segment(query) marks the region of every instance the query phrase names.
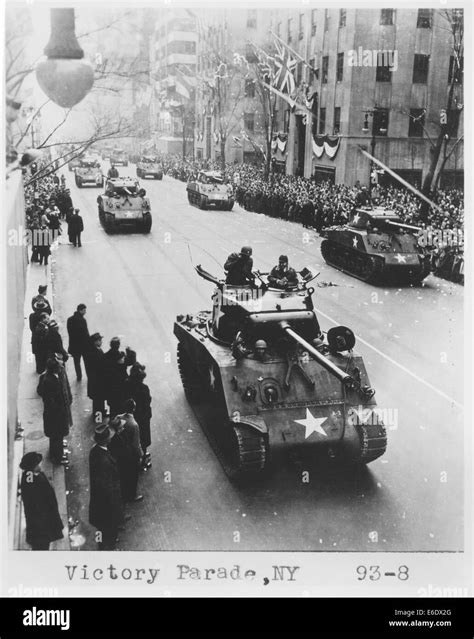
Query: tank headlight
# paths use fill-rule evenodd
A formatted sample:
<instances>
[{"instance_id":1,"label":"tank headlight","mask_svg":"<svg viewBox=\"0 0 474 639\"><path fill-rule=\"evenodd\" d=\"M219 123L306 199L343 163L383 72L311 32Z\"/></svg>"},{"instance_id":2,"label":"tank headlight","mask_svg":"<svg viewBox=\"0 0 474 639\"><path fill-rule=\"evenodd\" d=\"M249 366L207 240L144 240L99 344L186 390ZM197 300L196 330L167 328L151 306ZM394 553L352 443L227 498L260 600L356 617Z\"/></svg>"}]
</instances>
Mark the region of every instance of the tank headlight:
<instances>
[{"instance_id":1,"label":"tank headlight","mask_svg":"<svg viewBox=\"0 0 474 639\"><path fill-rule=\"evenodd\" d=\"M256 396L256 390L254 386L252 385L248 385L245 390L243 394L243 397L244 401L254 401Z\"/></svg>"},{"instance_id":2,"label":"tank headlight","mask_svg":"<svg viewBox=\"0 0 474 639\"><path fill-rule=\"evenodd\" d=\"M274 386L273 385L269 385L264 389L264 393L265 399L269 404L276 402L278 399L278 389Z\"/></svg>"}]
</instances>

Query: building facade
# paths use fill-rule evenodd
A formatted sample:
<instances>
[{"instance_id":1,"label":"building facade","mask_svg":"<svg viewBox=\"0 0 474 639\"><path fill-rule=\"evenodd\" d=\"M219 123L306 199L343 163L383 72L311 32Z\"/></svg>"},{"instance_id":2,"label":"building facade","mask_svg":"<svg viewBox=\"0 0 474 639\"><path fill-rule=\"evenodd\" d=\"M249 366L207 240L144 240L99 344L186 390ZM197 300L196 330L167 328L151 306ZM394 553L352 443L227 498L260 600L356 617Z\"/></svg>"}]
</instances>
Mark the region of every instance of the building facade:
<instances>
[{"instance_id":1,"label":"building facade","mask_svg":"<svg viewBox=\"0 0 474 639\"><path fill-rule=\"evenodd\" d=\"M279 125L288 134L286 169L289 174L297 173L346 184L367 183L370 176L370 160L360 152L363 148L411 183L421 184L430 166L433 145L438 137L443 117L448 119L450 139L446 153L452 152L441 175L440 185L461 185L463 173L463 137L462 50L459 51L461 69L453 83L454 63L452 25L445 12L428 9L309 9L305 11L275 11L273 17L275 32L310 64L297 63L296 78L299 87L314 96L313 118L296 113L286 114L286 123L280 120ZM389 174L379 174L380 181L390 179ZM314 66L318 73L312 73L308 66Z\"/></svg>"}]
</instances>

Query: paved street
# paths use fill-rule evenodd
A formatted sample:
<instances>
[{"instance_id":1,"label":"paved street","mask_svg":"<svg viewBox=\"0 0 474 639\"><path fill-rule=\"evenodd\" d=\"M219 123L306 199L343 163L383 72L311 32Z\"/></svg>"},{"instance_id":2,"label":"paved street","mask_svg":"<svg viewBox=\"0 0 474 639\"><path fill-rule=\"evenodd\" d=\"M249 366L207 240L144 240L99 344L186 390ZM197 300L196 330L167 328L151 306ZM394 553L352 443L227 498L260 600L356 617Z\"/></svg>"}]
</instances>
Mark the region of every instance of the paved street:
<instances>
[{"instance_id":1,"label":"paved street","mask_svg":"<svg viewBox=\"0 0 474 639\"><path fill-rule=\"evenodd\" d=\"M81 210L85 226L82 249L63 243L53 255L55 305L63 336L67 340L66 320L80 302L87 304L88 330L104 334L104 351L113 335L122 335L122 346L132 346L145 366L153 400L152 437L152 467L141 479L140 490L146 499L130 508L132 519L120 535L120 550L311 550L458 551L463 549L463 420L463 288L430 276L422 288L378 288L333 270L321 259L318 235L295 224L245 211L236 204L232 212L200 210L187 202L185 184L164 176L163 181L141 180L152 203L153 227L150 235L129 234L107 235L98 222L96 199L101 190L90 187L77 190L69 172L68 179L74 204ZM388 453L356 474L318 468L294 457L278 460L269 476L254 485L236 486L228 480L184 396L176 364L176 341L172 330L175 315L210 308L211 285L194 274L193 263L221 277L226 256L246 244L253 246L255 267L267 272L284 252L298 271L305 266L320 273L314 298L323 331L338 323L352 328L358 338L356 349L363 355L379 406L394 418L388 426ZM83 549L96 548L88 522L88 455L92 442L91 402L86 395L86 380L76 382L71 360L68 370L74 397L74 427L70 438L71 466L67 473L69 515L79 522L72 539ZM120 169L120 175L135 175L135 165ZM310 483L302 483L302 471L310 471Z\"/></svg>"}]
</instances>

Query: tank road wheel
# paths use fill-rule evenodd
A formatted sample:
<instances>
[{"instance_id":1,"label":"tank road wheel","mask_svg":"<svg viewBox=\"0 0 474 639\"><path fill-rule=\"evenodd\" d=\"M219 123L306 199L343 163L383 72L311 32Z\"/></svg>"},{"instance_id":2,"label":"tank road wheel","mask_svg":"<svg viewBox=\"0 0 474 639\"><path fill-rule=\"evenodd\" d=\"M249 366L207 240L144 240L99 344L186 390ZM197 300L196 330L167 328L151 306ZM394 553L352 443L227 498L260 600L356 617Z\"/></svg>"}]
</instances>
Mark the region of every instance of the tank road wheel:
<instances>
[{"instance_id":1,"label":"tank road wheel","mask_svg":"<svg viewBox=\"0 0 474 639\"><path fill-rule=\"evenodd\" d=\"M191 204L193 204L193 198L190 191L189 190L187 194L188 196L188 202Z\"/></svg>"},{"instance_id":2,"label":"tank road wheel","mask_svg":"<svg viewBox=\"0 0 474 639\"><path fill-rule=\"evenodd\" d=\"M208 197L204 196L200 195L198 200L199 208L202 210L206 210L208 209L207 198Z\"/></svg>"},{"instance_id":3,"label":"tank road wheel","mask_svg":"<svg viewBox=\"0 0 474 639\"><path fill-rule=\"evenodd\" d=\"M264 436L256 430L241 424L231 422L225 430L225 435L226 441L223 447L224 467L226 474L232 479L242 479L246 477L261 473L264 471L267 459L267 448Z\"/></svg>"},{"instance_id":4,"label":"tank road wheel","mask_svg":"<svg viewBox=\"0 0 474 639\"><path fill-rule=\"evenodd\" d=\"M177 350L177 358L179 371L185 395L189 402L194 403L199 403L203 396L203 390L199 374L192 361L189 355L181 343L178 343Z\"/></svg>"},{"instance_id":5,"label":"tank road wheel","mask_svg":"<svg viewBox=\"0 0 474 639\"><path fill-rule=\"evenodd\" d=\"M99 220L102 225L104 224L104 212L100 205L98 208L98 210Z\"/></svg>"},{"instance_id":6,"label":"tank road wheel","mask_svg":"<svg viewBox=\"0 0 474 639\"><path fill-rule=\"evenodd\" d=\"M227 207L227 210L232 211L234 204L234 200L230 200Z\"/></svg>"}]
</instances>

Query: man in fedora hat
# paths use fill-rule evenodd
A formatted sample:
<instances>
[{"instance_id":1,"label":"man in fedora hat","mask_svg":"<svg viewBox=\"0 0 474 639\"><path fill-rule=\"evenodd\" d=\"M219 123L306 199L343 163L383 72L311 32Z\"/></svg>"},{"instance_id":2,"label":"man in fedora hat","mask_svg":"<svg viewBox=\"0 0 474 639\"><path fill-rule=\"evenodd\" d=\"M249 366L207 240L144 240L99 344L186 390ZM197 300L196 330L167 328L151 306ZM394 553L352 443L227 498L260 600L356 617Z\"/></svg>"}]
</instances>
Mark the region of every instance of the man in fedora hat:
<instances>
[{"instance_id":1,"label":"man in fedora hat","mask_svg":"<svg viewBox=\"0 0 474 639\"><path fill-rule=\"evenodd\" d=\"M86 319L85 318L87 308L85 304L79 304L76 311L67 321L67 327L69 338L69 344L68 351L73 357L77 380L80 381L82 378L81 361L81 357L84 357L88 347L89 341L89 333Z\"/></svg>"},{"instance_id":2,"label":"man in fedora hat","mask_svg":"<svg viewBox=\"0 0 474 639\"><path fill-rule=\"evenodd\" d=\"M97 528L96 539L100 550L114 550L117 542L118 529L124 520L119 471L117 462L108 449L108 445L112 437L112 432L107 424L101 424L96 427L94 436L95 444L92 448L89 455L90 489L89 522Z\"/></svg>"},{"instance_id":3,"label":"man in fedora hat","mask_svg":"<svg viewBox=\"0 0 474 639\"><path fill-rule=\"evenodd\" d=\"M46 297L47 291L47 285L39 285L38 290L38 294L33 297L31 302L33 311L34 311L38 302L42 302L46 305L42 309L49 314L47 315L52 315L52 309L50 304Z\"/></svg>"},{"instance_id":4,"label":"man in fedora hat","mask_svg":"<svg viewBox=\"0 0 474 639\"><path fill-rule=\"evenodd\" d=\"M124 405L125 413L116 416L112 421L110 425L115 431L115 435L110 444L109 450L114 455L117 461L120 477L122 496L125 502L135 502L143 500L143 495L137 495L137 489L140 467L143 455L140 443L139 427L133 416L136 406L134 399L127 399Z\"/></svg>"},{"instance_id":5,"label":"man in fedora hat","mask_svg":"<svg viewBox=\"0 0 474 639\"><path fill-rule=\"evenodd\" d=\"M89 346L85 353L84 361L88 380L87 385L87 394L93 403L93 418L98 422L102 422L105 416L104 364L104 353L101 347L103 336L98 332L91 335L89 342Z\"/></svg>"},{"instance_id":6,"label":"man in fedora hat","mask_svg":"<svg viewBox=\"0 0 474 639\"><path fill-rule=\"evenodd\" d=\"M24 508L26 523L26 540L33 550L49 550L50 543L63 538L63 524L60 517L57 501L54 490L48 481L41 468L42 455L36 452L29 452L24 455L20 463L20 467L23 471L21 481L21 494Z\"/></svg>"},{"instance_id":7,"label":"man in fedora hat","mask_svg":"<svg viewBox=\"0 0 474 639\"><path fill-rule=\"evenodd\" d=\"M71 410L72 396L70 390L69 385L65 383L60 367L60 363L54 358L49 358L46 363L46 370L40 377L37 392L43 399L43 418L44 434L50 439L50 457L52 462L56 464L67 463L64 453L63 444L63 438L69 434L69 429L72 424L72 417Z\"/></svg>"}]
</instances>

